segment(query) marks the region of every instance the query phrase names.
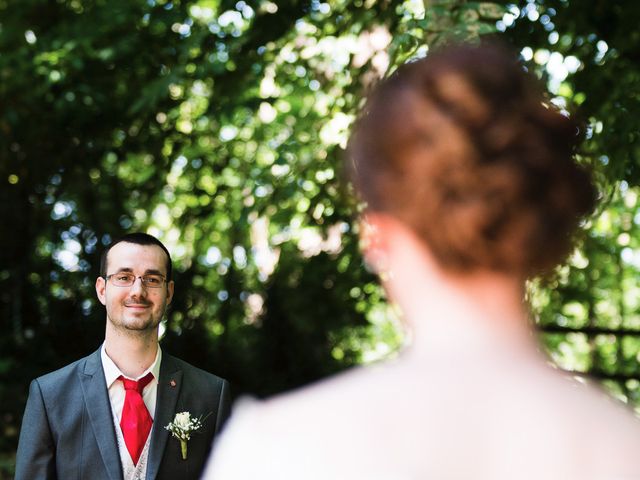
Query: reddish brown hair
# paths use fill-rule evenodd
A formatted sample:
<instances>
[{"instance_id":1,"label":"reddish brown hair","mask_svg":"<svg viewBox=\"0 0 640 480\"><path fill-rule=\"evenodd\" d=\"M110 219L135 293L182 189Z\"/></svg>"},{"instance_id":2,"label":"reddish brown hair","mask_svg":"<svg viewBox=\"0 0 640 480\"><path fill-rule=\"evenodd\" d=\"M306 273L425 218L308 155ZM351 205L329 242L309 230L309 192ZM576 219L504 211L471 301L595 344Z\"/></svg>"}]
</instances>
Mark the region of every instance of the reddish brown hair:
<instances>
[{"instance_id":1,"label":"reddish brown hair","mask_svg":"<svg viewBox=\"0 0 640 480\"><path fill-rule=\"evenodd\" d=\"M596 195L589 174L574 162L573 155L579 131L571 120L544 101L542 91L533 77L526 73L515 57L501 47L458 45L430 54L425 58L403 66L389 78L383 81L369 98L357 123L349 145L352 179L370 210L389 213L403 221L417 233L445 268L464 271L483 268L528 276L552 268L566 256L572 246L572 237L582 217L593 209Z\"/></svg>"}]
</instances>

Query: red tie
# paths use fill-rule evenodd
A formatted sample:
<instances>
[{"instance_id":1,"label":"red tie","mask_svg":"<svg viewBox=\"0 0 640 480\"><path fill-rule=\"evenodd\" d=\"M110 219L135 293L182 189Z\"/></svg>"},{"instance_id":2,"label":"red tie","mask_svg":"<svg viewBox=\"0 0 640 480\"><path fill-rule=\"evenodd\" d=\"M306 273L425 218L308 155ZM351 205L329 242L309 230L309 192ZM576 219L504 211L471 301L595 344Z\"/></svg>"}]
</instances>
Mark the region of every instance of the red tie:
<instances>
[{"instance_id":1,"label":"red tie","mask_svg":"<svg viewBox=\"0 0 640 480\"><path fill-rule=\"evenodd\" d=\"M129 380L121 376L119 378L123 383L125 390L125 399L120 424L125 443L133 461L136 466L152 426L153 421L143 401L142 394L144 387L154 378L152 373L149 373L139 381Z\"/></svg>"}]
</instances>

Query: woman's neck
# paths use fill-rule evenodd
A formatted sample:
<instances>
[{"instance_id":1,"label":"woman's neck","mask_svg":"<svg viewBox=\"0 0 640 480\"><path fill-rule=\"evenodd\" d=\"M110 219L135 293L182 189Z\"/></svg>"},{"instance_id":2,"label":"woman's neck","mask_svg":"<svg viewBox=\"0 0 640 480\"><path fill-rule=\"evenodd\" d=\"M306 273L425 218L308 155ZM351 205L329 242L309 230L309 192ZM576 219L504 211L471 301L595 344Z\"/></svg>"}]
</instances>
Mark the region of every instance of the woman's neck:
<instances>
[{"instance_id":1,"label":"woman's neck","mask_svg":"<svg viewBox=\"0 0 640 480\"><path fill-rule=\"evenodd\" d=\"M412 333L413 343L417 346L437 332L454 331L468 324L491 333L507 342L534 346L529 319L523 300L523 282L511 275L485 270L468 273L459 273L443 270L423 245L409 230L401 228L395 235L388 252L389 271L386 277L385 286L391 297L399 306Z\"/></svg>"}]
</instances>

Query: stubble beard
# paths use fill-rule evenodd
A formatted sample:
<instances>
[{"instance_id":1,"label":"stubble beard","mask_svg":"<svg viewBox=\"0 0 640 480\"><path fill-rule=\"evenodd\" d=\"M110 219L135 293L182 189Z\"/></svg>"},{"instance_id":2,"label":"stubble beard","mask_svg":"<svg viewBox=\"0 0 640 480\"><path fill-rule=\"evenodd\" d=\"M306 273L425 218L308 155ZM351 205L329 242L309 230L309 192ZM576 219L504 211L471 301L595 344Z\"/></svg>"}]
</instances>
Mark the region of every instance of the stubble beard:
<instances>
[{"instance_id":1,"label":"stubble beard","mask_svg":"<svg viewBox=\"0 0 640 480\"><path fill-rule=\"evenodd\" d=\"M157 331L159 325L164 315L165 309L163 309L156 319L152 314L142 317L138 317L134 315L128 315L124 312L118 321L114 321L111 316L107 315L108 320L115 329L128 335L141 336L139 335L146 336Z\"/></svg>"}]
</instances>

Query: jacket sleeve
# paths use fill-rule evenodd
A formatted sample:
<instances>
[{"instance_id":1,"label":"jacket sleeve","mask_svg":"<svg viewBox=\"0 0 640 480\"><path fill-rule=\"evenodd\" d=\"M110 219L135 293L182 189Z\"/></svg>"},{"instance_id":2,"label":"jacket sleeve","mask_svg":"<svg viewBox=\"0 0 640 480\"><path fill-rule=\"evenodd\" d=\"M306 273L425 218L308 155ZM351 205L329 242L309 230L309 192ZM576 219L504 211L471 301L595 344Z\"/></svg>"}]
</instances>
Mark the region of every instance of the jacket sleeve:
<instances>
[{"instance_id":1,"label":"jacket sleeve","mask_svg":"<svg viewBox=\"0 0 640 480\"><path fill-rule=\"evenodd\" d=\"M29 394L23 418L16 458L16 469L15 480L29 480L34 479L51 480L57 478L55 460L56 446L52 435L41 389L37 379L31 382Z\"/></svg>"}]
</instances>

